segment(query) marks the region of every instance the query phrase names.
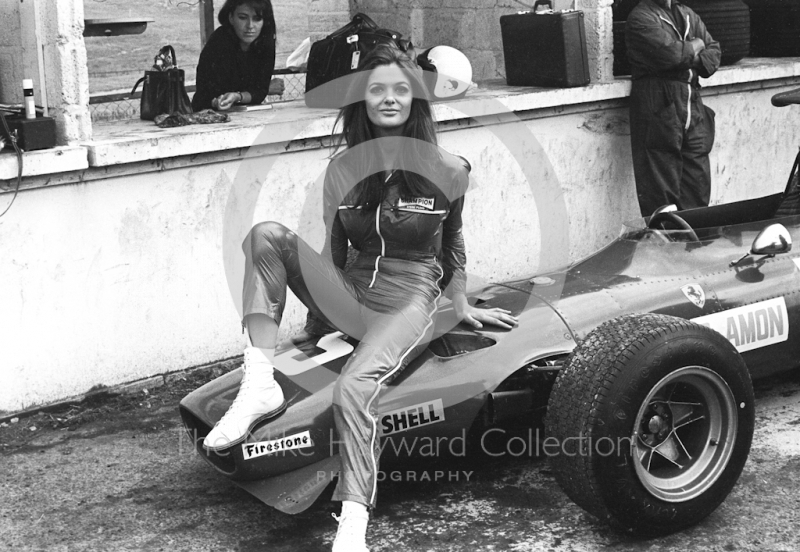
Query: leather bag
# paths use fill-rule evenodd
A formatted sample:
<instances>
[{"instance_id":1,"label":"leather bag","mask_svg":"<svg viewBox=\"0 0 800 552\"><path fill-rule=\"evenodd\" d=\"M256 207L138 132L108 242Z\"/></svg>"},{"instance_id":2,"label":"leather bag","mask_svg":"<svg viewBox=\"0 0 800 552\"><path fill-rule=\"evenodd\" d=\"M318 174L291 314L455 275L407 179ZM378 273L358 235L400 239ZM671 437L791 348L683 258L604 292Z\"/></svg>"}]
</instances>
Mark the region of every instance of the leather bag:
<instances>
[{"instance_id":1,"label":"leather bag","mask_svg":"<svg viewBox=\"0 0 800 552\"><path fill-rule=\"evenodd\" d=\"M331 83L340 77L356 72L361 59L378 44L390 44L405 52L413 48L411 42L402 38L399 32L379 28L371 18L362 13L357 13L349 23L323 39L312 43L308 58L305 94L305 104L310 107L340 108L344 105L348 84L348 78Z\"/></svg>"},{"instance_id":2,"label":"leather bag","mask_svg":"<svg viewBox=\"0 0 800 552\"><path fill-rule=\"evenodd\" d=\"M177 68L177 63L173 47L169 45L162 48L161 52L169 52L174 63L173 67L162 70L146 70L144 76L136 82L132 90L131 95L135 94L137 88L142 82L142 91L140 107L140 118L144 120L154 120L157 115L181 113L188 114L192 113L191 103L185 88L185 75L184 70Z\"/></svg>"}]
</instances>

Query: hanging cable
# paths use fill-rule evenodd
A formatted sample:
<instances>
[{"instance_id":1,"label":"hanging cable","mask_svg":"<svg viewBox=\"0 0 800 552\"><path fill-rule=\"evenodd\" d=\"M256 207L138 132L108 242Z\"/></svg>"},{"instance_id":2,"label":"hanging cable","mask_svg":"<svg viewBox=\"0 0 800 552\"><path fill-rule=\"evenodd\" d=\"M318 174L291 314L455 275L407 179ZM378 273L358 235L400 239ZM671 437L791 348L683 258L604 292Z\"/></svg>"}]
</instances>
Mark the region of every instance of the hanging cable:
<instances>
[{"instance_id":1,"label":"hanging cable","mask_svg":"<svg viewBox=\"0 0 800 552\"><path fill-rule=\"evenodd\" d=\"M0 109L0 119L2 119L2 125L16 153L18 164L18 171L14 193L11 201L2 213L0 213L0 217L6 214L14 202L18 194L21 183L23 168L23 158L22 153L17 143L17 137L15 133L12 133L6 121L5 115Z\"/></svg>"}]
</instances>

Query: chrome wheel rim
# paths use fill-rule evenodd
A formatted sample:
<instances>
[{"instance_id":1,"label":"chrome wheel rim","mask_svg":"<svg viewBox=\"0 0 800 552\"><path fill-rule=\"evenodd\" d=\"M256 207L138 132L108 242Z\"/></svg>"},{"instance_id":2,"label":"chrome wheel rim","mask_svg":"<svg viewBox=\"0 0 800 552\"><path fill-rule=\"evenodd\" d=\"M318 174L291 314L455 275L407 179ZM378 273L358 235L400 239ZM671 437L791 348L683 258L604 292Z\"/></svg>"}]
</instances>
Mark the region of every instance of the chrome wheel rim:
<instances>
[{"instance_id":1,"label":"chrome wheel rim","mask_svg":"<svg viewBox=\"0 0 800 552\"><path fill-rule=\"evenodd\" d=\"M737 427L736 404L734 396L726 382L715 372L700 366L687 366L670 373L655 385L640 406L631 438L632 452L636 473L646 490L656 497L668 502L684 502L700 496L717 481L730 460L734 445Z\"/></svg>"}]
</instances>

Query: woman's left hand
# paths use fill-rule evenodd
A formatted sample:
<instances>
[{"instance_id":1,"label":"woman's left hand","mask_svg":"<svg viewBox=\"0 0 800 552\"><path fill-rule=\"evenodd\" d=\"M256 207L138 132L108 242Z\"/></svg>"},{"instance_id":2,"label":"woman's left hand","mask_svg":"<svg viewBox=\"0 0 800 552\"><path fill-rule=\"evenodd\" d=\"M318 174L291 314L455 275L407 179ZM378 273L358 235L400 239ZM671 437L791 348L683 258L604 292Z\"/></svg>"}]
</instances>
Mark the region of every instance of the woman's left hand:
<instances>
[{"instance_id":1,"label":"woman's left hand","mask_svg":"<svg viewBox=\"0 0 800 552\"><path fill-rule=\"evenodd\" d=\"M475 307L469 304L464 296L454 298L454 306L456 314L459 320L479 329L483 327L483 324L492 324L507 329L511 329L518 325L518 319L510 314L510 311L497 307L484 309Z\"/></svg>"},{"instance_id":2,"label":"woman's left hand","mask_svg":"<svg viewBox=\"0 0 800 552\"><path fill-rule=\"evenodd\" d=\"M272 78L269 85L268 91L268 95L283 95L285 89L284 80L281 78Z\"/></svg>"},{"instance_id":3,"label":"woman's left hand","mask_svg":"<svg viewBox=\"0 0 800 552\"><path fill-rule=\"evenodd\" d=\"M212 107L219 111L224 111L228 110L238 101L242 101L242 94L238 92L229 92L221 95L213 100L212 101Z\"/></svg>"}]
</instances>

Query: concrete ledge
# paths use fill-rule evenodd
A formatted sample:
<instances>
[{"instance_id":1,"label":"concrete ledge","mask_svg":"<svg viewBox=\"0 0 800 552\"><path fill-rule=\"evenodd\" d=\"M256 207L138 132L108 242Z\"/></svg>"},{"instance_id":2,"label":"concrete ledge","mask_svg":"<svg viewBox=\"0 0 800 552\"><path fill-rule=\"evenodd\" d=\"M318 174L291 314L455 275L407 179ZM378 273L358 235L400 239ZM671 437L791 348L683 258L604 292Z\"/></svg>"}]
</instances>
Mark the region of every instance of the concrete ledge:
<instances>
[{"instance_id":1,"label":"concrete ledge","mask_svg":"<svg viewBox=\"0 0 800 552\"><path fill-rule=\"evenodd\" d=\"M85 169L89 167L88 158L88 148L81 146L64 146L54 148L27 152L23 152L23 177L60 173ZM14 181L18 173L18 164L16 154L11 150L4 150L0 157L0 191L7 191L13 189L15 185Z\"/></svg>"},{"instance_id":2,"label":"concrete ledge","mask_svg":"<svg viewBox=\"0 0 800 552\"><path fill-rule=\"evenodd\" d=\"M800 58L746 58L731 66L723 67L709 79L702 80L701 84L707 88L729 85L800 77Z\"/></svg>"},{"instance_id":3,"label":"concrete ledge","mask_svg":"<svg viewBox=\"0 0 800 552\"><path fill-rule=\"evenodd\" d=\"M231 122L208 125L195 125L161 130L151 122L138 120L95 123L93 140L84 144L88 150L90 166L97 167L200 154L267 144L287 144L295 140L322 139L330 136L337 110L307 108L301 100L274 105L273 110L247 113L231 113ZM523 112L626 98L630 92L630 78L620 78L613 82L573 88L510 87L501 80L487 81L462 100L435 104L435 117L441 124L470 117L492 115L508 111ZM800 58L748 58L732 66L723 67L710 79L704 81L704 86L710 88L800 77Z\"/></svg>"},{"instance_id":4,"label":"concrete ledge","mask_svg":"<svg viewBox=\"0 0 800 552\"><path fill-rule=\"evenodd\" d=\"M256 112L239 112L230 114L231 122L205 125L194 125L165 129L158 128L153 122L136 119L95 124L93 140L82 144L89 150L89 164L94 167L99 167L213 152L268 144L283 143L295 140L328 136L336 114L335 110L316 110L305 107L303 103L295 101L276 105L273 110Z\"/></svg>"},{"instance_id":5,"label":"concrete ledge","mask_svg":"<svg viewBox=\"0 0 800 552\"><path fill-rule=\"evenodd\" d=\"M235 157L254 146L262 147L265 154L283 149L324 147L328 143L337 110L307 108L301 100L277 104L269 111L231 113L231 121L227 123L160 129L153 122L136 119L95 123L94 138L79 145L25 153L23 177L31 177L22 189L93 180L85 169L105 169L117 171L123 166L135 167L134 173L146 168L134 164L157 163L159 171L169 167L159 166L165 160L182 158L181 165L218 162L222 152L241 150ZM612 82L573 88L510 87L500 79L484 82L464 99L434 104L435 116L445 131L453 122L475 117L496 115L510 111L531 118L551 116L554 110L570 109L581 105L624 101L630 93L631 79L623 76ZM706 93L712 95L743 89L754 89L800 83L800 58L746 58L734 65L721 68L712 78L702 80ZM0 190L13 190L17 167L15 155L5 153L0 156Z\"/></svg>"}]
</instances>

